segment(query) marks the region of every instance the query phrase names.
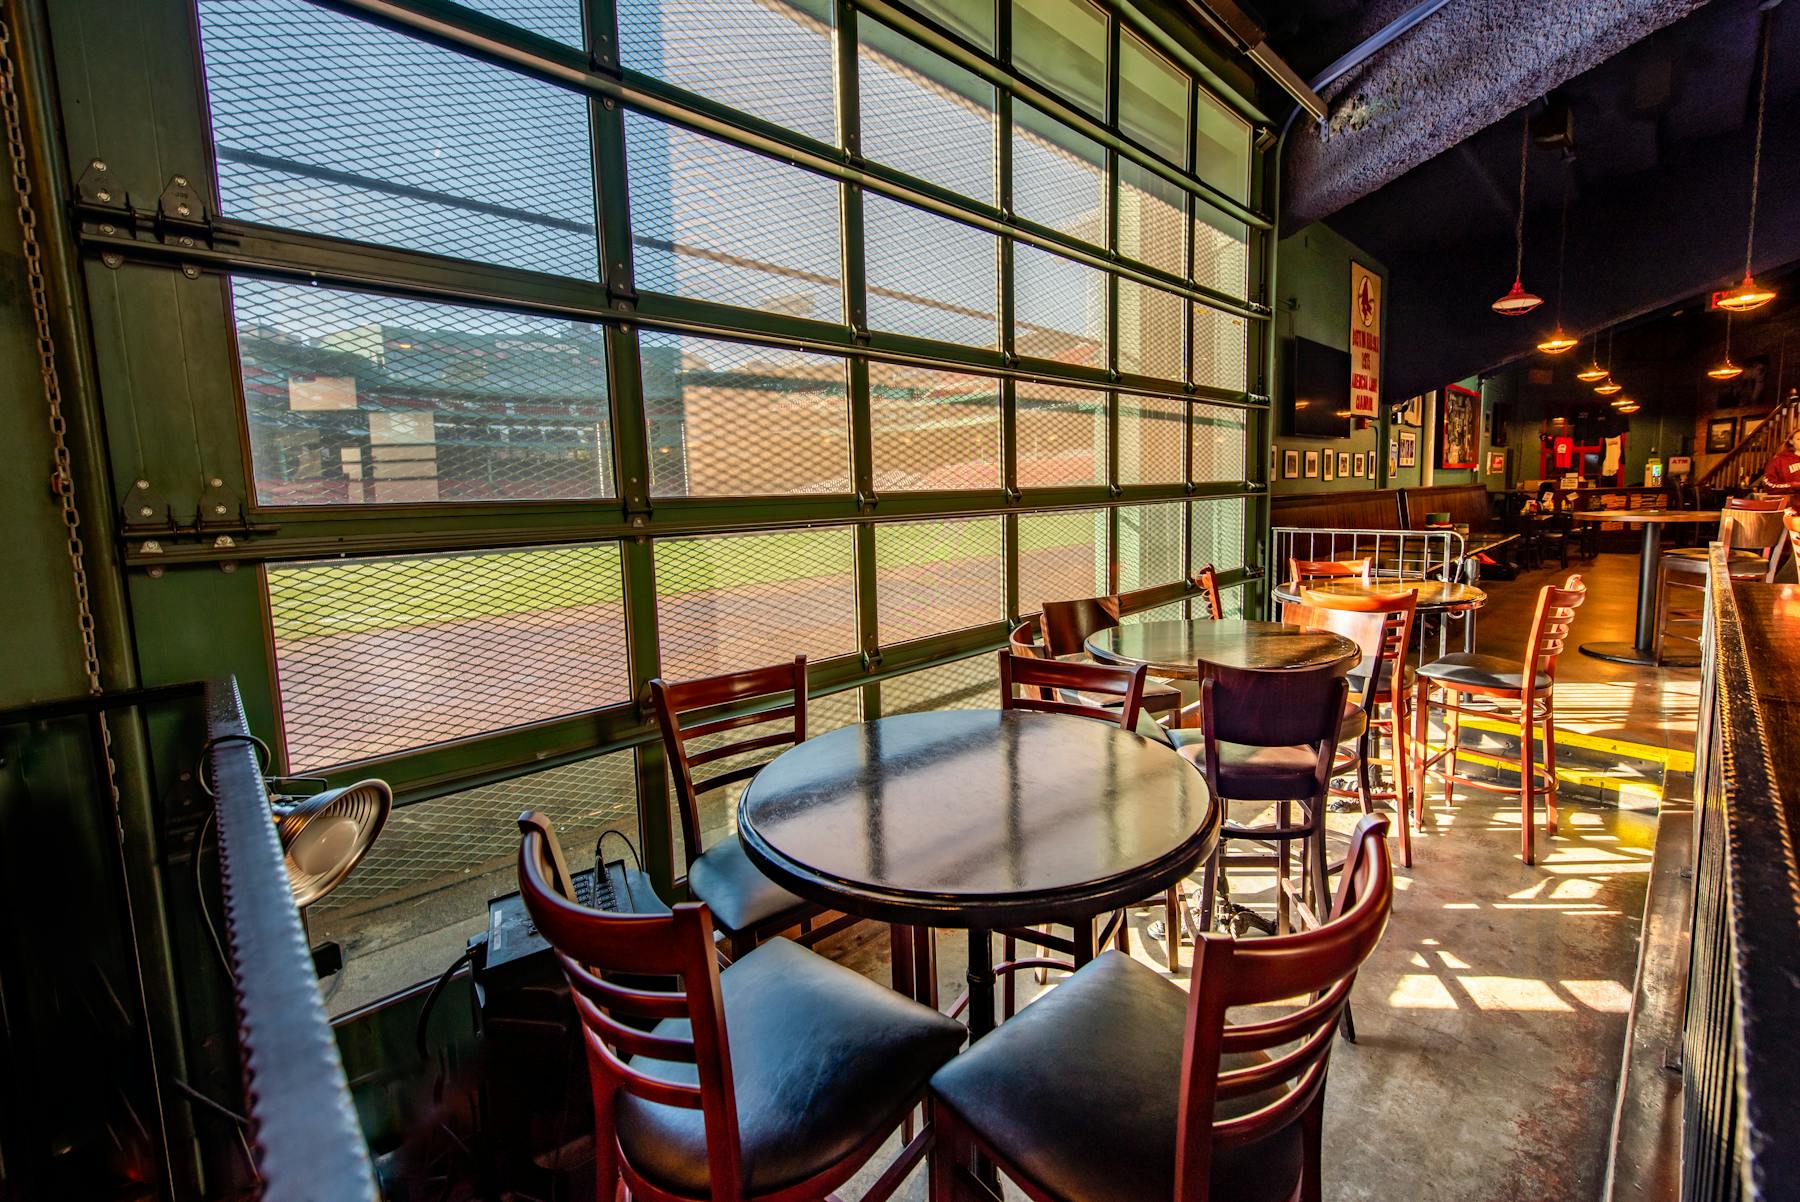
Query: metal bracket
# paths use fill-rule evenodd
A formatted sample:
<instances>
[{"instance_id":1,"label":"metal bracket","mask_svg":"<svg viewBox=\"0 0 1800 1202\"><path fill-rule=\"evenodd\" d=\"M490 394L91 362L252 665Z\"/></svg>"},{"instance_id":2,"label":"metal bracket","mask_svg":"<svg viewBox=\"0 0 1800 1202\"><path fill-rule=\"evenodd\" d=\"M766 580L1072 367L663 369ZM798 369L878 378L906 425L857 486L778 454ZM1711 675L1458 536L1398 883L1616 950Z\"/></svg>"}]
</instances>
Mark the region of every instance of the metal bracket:
<instances>
[{"instance_id":1,"label":"metal bracket","mask_svg":"<svg viewBox=\"0 0 1800 1202\"><path fill-rule=\"evenodd\" d=\"M153 489L149 480L138 478L121 503L121 529L124 534L140 537L150 534L167 535L178 531L172 508L164 498Z\"/></svg>"},{"instance_id":2,"label":"metal bracket","mask_svg":"<svg viewBox=\"0 0 1800 1202\"><path fill-rule=\"evenodd\" d=\"M76 194L81 207L97 210L108 210L128 216L132 211L128 196L124 189L111 175L109 165L103 160L95 159L90 162L76 181Z\"/></svg>"},{"instance_id":3,"label":"metal bracket","mask_svg":"<svg viewBox=\"0 0 1800 1202\"><path fill-rule=\"evenodd\" d=\"M635 310L639 300L639 294L633 285L628 282L616 282L609 279L605 286L610 308L621 311Z\"/></svg>"},{"instance_id":4,"label":"metal bracket","mask_svg":"<svg viewBox=\"0 0 1800 1202\"><path fill-rule=\"evenodd\" d=\"M861 653L860 660L863 671L868 672L873 671L883 663L882 651L878 650L872 652L866 651Z\"/></svg>"},{"instance_id":5,"label":"metal bracket","mask_svg":"<svg viewBox=\"0 0 1800 1202\"><path fill-rule=\"evenodd\" d=\"M244 530L248 525L242 499L219 478L211 478L202 493L196 514L195 529L201 531L220 529Z\"/></svg>"},{"instance_id":6,"label":"metal bracket","mask_svg":"<svg viewBox=\"0 0 1800 1202\"><path fill-rule=\"evenodd\" d=\"M860 512L867 513L873 512L879 504L879 495L873 490L866 491L858 490L856 494L856 499Z\"/></svg>"}]
</instances>

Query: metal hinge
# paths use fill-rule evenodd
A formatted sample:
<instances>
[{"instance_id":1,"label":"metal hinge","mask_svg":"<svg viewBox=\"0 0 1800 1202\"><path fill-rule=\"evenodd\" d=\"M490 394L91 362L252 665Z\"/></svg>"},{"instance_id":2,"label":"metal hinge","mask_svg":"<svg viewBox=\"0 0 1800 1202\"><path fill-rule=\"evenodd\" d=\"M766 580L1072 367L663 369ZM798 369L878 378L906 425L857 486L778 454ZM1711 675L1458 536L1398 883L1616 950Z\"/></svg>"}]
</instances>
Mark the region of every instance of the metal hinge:
<instances>
[{"instance_id":1,"label":"metal hinge","mask_svg":"<svg viewBox=\"0 0 1800 1202\"><path fill-rule=\"evenodd\" d=\"M76 181L75 213L81 234L92 240L124 239L131 240L147 236L165 244L190 248L215 246L220 239L204 196L188 174L174 174L160 193L155 210L134 206L126 189L103 158L90 160ZM104 255L108 266L117 266L118 254Z\"/></svg>"}]
</instances>

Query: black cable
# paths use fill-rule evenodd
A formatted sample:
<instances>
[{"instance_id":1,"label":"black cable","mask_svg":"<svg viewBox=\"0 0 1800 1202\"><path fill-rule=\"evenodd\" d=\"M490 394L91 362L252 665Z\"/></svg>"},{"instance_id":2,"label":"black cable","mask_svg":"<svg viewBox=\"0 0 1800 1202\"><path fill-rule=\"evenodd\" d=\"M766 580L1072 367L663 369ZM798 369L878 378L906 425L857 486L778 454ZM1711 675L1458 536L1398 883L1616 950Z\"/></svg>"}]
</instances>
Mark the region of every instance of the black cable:
<instances>
[{"instance_id":1,"label":"black cable","mask_svg":"<svg viewBox=\"0 0 1800 1202\"><path fill-rule=\"evenodd\" d=\"M623 842L631 857L634 868L640 873L644 872L637 849L628 836L613 827L602 831L596 844L595 853L597 884L605 879L605 866L603 852L606 839L610 835ZM627 901L632 913L640 913L629 876L625 876L624 881Z\"/></svg>"},{"instance_id":2,"label":"black cable","mask_svg":"<svg viewBox=\"0 0 1800 1202\"><path fill-rule=\"evenodd\" d=\"M436 981L424 999L416 1030L416 1049L420 1060L428 1059L427 1028L430 1016L441 993L457 970L472 961L474 951L472 947L460 955L450 964Z\"/></svg>"},{"instance_id":3,"label":"black cable","mask_svg":"<svg viewBox=\"0 0 1800 1202\"><path fill-rule=\"evenodd\" d=\"M217 798L207 778L208 755L214 747L228 743L248 742L258 750L259 770L266 776L272 760L272 753L268 745L255 735L246 733L232 733L209 738L203 743L198 754L195 775L198 785L208 798Z\"/></svg>"}]
</instances>

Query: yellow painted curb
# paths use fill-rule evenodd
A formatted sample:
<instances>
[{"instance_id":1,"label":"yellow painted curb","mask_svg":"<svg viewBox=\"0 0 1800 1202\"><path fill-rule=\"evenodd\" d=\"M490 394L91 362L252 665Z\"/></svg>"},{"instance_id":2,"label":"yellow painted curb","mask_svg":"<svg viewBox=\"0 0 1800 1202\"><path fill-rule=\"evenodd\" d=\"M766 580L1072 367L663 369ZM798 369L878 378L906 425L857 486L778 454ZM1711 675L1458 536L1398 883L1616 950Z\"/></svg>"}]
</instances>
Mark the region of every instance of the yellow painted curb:
<instances>
[{"instance_id":1,"label":"yellow painted curb","mask_svg":"<svg viewBox=\"0 0 1800 1202\"><path fill-rule=\"evenodd\" d=\"M1659 805L1663 797L1663 789L1648 783L1611 777L1604 772L1557 765L1556 776L1560 782L1571 785L1594 788L1603 793L1609 791L1617 793L1621 798L1631 798ZM1458 751L1458 762L1470 761L1501 770L1518 771L1518 761L1491 756L1464 748Z\"/></svg>"},{"instance_id":2,"label":"yellow painted curb","mask_svg":"<svg viewBox=\"0 0 1800 1202\"><path fill-rule=\"evenodd\" d=\"M1557 746L1576 747L1619 755L1623 757L1660 763L1667 771L1691 773L1694 769L1694 755L1692 751L1656 746L1607 737L1583 734L1557 727ZM1518 735L1518 723L1466 716L1462 720L1463 726L1499 734Z\"/></svg>"}]
</instances>

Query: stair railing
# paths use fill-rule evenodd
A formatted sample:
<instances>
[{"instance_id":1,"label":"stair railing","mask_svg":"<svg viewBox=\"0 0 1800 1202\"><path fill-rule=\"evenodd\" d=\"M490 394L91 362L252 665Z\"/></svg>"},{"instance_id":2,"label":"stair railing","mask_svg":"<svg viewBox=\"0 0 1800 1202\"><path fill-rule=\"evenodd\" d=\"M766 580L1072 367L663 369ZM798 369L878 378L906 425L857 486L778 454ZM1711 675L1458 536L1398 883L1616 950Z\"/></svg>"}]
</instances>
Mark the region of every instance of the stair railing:
<instances>
[{"instance_id":1,"label":"stair railing","mask_svg":"<svg viewBox=\"0 0 1800 1202\"><path fill-rule=\"evenodd\" d=\"M1699 488L1737 493L1752 489L1761 479L1766 465L1800 426L1800 393L1790 392L1789 396L1753 431L1743 438L1699 480Z\"/></svg>"}]
</instances>

